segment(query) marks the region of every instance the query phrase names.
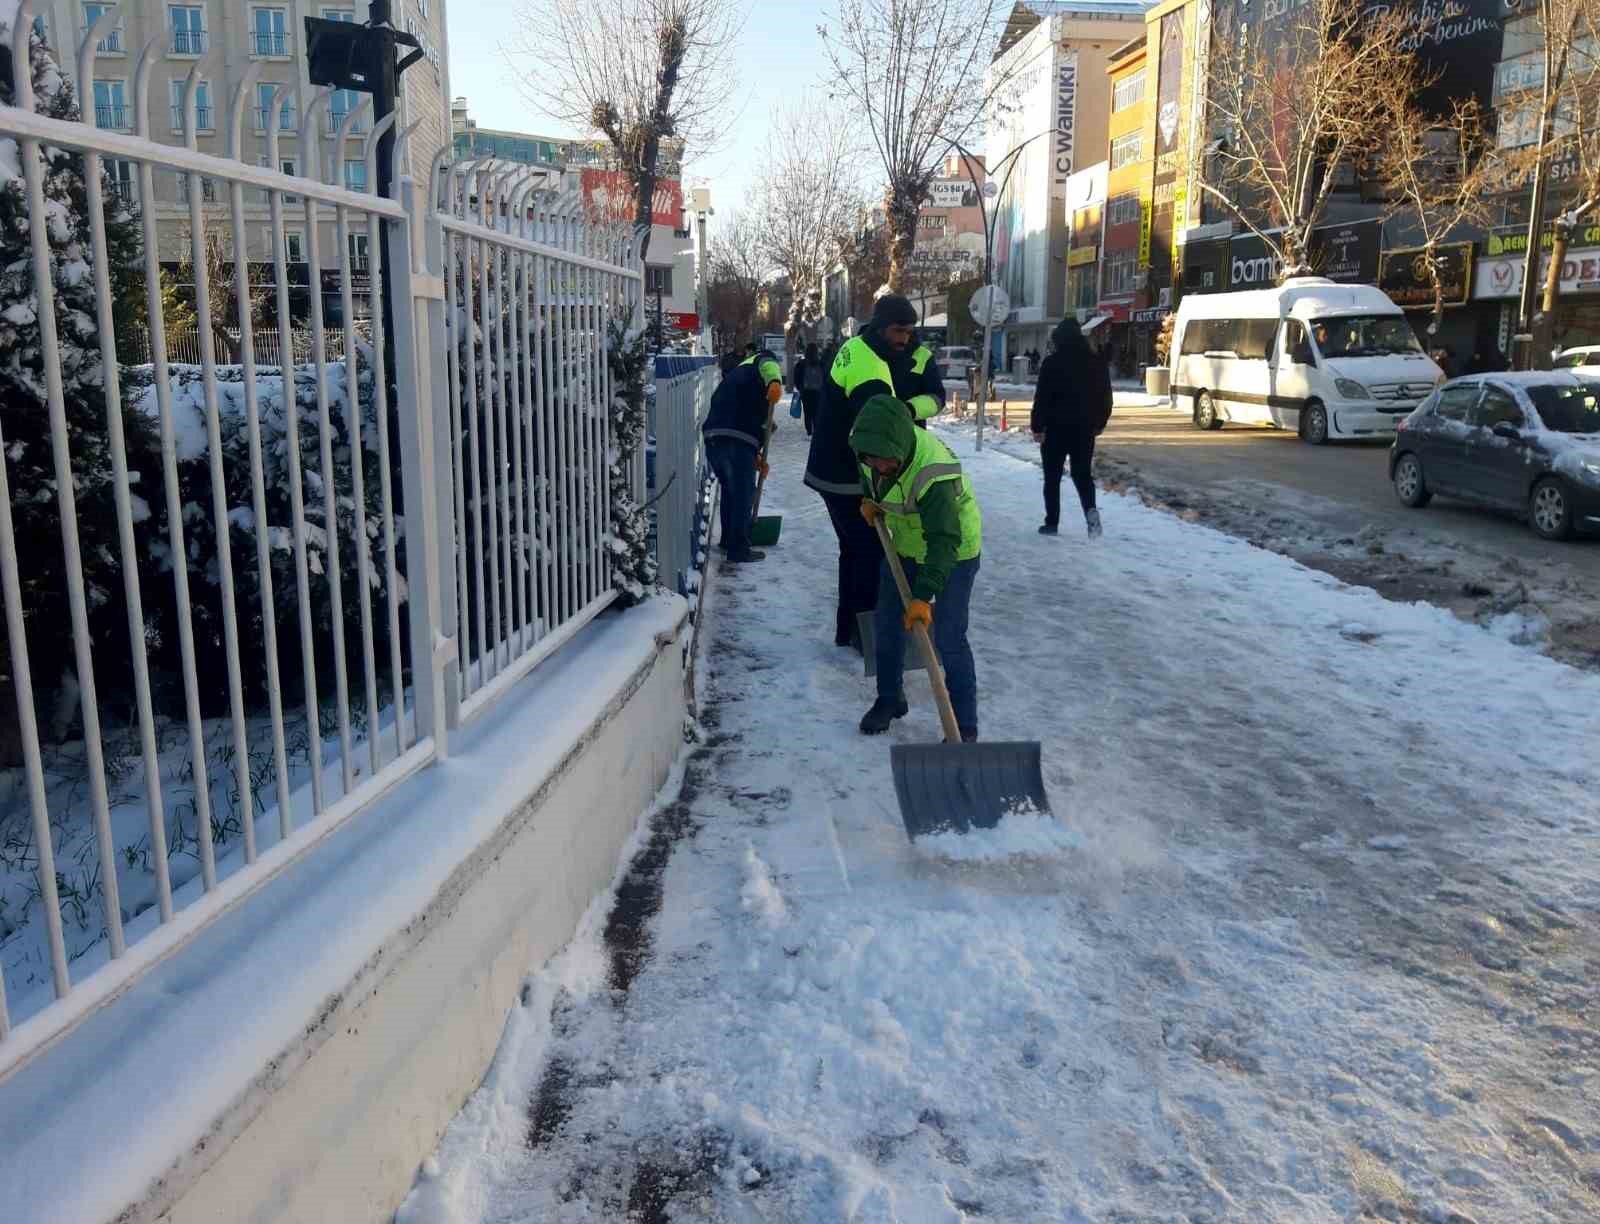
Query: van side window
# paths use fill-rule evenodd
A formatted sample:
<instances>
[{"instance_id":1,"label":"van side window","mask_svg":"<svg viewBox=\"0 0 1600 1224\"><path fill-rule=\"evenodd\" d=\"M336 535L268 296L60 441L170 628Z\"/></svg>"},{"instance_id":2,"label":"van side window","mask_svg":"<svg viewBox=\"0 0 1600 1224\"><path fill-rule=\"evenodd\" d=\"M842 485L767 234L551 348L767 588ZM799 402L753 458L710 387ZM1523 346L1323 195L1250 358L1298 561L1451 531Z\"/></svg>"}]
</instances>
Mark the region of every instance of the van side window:
<instances>
[{"instance_id":1,"label":"van side window","mask_svg":"<svg viewBox=\"0 0 1600 1224\"><path fill-rule=\"evenodd\" d=\"M1264 359L1269 356L1276 335L1278 320L1269 318L1240 320L1235 325L1237 337L1235 351L1240 358L1253 359Z\"/></svg>"},{"instance_id":2,"label":"van side window","mask_svg":"<svg viewBox=\"0 0 1600 1224\"><path fill-rule=\"evenodd\" d=\"M1199 319L1191 319L1185 328L1180 351L1184 355L1198 355L1207 352L1207 343L1209 320Z\"/></svg>"},{"instance_id":3,"label":"van side window","mask_svg":"<svg viewBox=\"0 0 1600 1224\"><path fill-rule=\"evenodd\" d=\"M1315 366L1316 362L1304 324L1295 320L1285 321L1285 330L1284 349L1291 364Z\"/></svg>"}]
</instances>

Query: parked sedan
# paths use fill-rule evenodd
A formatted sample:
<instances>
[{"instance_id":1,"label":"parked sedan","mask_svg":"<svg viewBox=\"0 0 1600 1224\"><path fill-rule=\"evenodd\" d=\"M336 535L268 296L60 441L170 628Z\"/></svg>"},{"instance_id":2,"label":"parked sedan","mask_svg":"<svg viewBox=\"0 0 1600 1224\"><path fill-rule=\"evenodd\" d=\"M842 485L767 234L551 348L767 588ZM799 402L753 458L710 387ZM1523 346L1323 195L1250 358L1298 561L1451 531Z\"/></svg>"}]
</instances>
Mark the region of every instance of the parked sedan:
<instances>
[{"instance_id":1,"label":"parked sedan","mask_svg":"<svg viewBox=\"0 0 1600 1224\"><path fill-rule=\"evenodd\" d=\"M1437 494L1521 512L1541 537L1565 539L1576 531L1600 529L1600 377L1564 371L1480 375L1457 378L1444 383L1398 426L1390 457L1390 476L1399 499L1410 507L1423 507Z\"/></svg>"}]
</instances>

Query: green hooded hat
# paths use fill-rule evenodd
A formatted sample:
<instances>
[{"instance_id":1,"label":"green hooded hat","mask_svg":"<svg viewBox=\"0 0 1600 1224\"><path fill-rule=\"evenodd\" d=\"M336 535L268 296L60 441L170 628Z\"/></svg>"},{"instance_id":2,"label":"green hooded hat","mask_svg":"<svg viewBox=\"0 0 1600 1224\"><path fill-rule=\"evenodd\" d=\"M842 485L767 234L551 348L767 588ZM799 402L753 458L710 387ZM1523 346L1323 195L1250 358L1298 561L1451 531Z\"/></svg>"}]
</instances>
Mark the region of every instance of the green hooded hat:
<instances>
[{"instance_id":1,"label":"green hooded hat","mask_svg":"<svg viewBox=\"0 0 1600 1224\"><path fill-rule=\"evenodd\" d=\"M868 399L861 409L849 437L849 446L858 457L868 456L895 459L903 464L909 462L916 452L916 433L910 409L904 402L890 395L878 394Z\"/></svg>"}]
</instances>

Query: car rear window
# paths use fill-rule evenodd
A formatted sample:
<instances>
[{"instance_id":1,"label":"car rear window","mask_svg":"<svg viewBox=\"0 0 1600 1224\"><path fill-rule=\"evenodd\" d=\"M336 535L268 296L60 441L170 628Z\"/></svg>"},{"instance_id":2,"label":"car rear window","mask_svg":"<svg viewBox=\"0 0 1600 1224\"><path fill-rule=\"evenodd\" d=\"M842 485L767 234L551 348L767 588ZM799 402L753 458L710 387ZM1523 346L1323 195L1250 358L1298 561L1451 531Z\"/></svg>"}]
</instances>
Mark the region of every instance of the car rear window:
<instances>
[{"instance_id":1,"label":"car rear window","mask_svg":"<svg viewBox=\"0 0 1600 1224\"><path fill-rule=\"evenodd\" d=\"M1547 429L1558 432L1578 434L1600 433L1600 383L1588 382L1576 385L1548 385L1527 387L1527 391Z\"/></svg>"}]
</instances>

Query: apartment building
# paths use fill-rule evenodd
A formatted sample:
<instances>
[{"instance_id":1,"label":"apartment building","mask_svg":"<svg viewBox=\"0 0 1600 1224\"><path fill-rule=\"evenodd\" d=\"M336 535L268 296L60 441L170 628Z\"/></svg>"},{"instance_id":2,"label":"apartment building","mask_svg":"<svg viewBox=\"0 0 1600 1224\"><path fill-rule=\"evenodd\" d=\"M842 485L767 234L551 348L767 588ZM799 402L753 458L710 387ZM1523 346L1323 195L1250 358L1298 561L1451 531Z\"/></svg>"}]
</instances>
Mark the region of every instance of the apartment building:
<instances>
[{"instance_id":1,"label":"apartment building","mask_svg":"<svg viewBox=\"0 0 1600 1224\"><path fill-rule=\"evenodd\" d=\"M341 147L337 138L342 124L368 95L336 90L305 147L299 138L301 103L292 98L271 115L272 91L283 86L309 98L303 19L309 16L356 23L369 19L365 0L124 0L115 24L97 43L92 94L82 102L100 127L131 132L139 128L134 91L136 64L148 43L155 46L148 101L148 133L157 142L181 145L186 141L185 92L190 73L199 72L195 104L195 145L200 151L220 156L230 154L229 116L248 69L257 68L255 83L244 103L241 158L265 166L269 157L269 124L276 128L278 167L286 173L317 176L361 189L368 185L363 143L371 128L370 115L354 121ZM421 40L426 57L402 76L401 116L421 123L412 145L412 157L430 157L450 140L444 0L395 0L390 20ZM191 230L188 177L158 170L152 200L138 200L137 174L128 162L108 163L116 191L141 208L155 210L161 262L174 272L188 254ZM40 12L46 38L70 73L83 37L110 5L89 0L50 0ZM290 306L297 316L309 309L306 228L298 201L287 199L285 244L295 289ZM247 191L245 203L247 257L264 263L272 257L266 193ZM328 217L319 226L323 299L331 320L337 318L340 304L333 221ZM221 235L231 253L232 229L226 192L205 179L200 186L207 230ZM366 291L365 275L370 256L363 233L351 237L357 291Z\"/></svg>"}]
</instances>

